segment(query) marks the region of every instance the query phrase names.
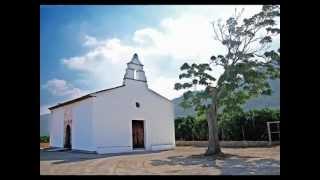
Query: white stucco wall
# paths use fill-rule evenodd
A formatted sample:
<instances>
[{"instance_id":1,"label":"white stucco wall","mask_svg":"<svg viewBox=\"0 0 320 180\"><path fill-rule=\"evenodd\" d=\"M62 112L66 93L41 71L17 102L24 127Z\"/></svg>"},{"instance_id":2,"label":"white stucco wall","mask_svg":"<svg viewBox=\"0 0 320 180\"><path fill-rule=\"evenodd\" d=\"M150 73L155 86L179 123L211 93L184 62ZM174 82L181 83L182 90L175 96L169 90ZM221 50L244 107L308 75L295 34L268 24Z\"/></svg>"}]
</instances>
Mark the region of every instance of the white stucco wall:
<instances>
[{"instance_id":1,"label":"white stucco wall","mask_svg":"<svg viewBox=\"0 0 320 180\"><path fill-rule=\"evenodd\" d=\"M64 117L64 109L62 108L58 108L51 111L51 121L49 121L50 125L49 124L50 130L50 146L53 147L63 147L63 141L64 121L63 123Z\"/></svg>"},{"instance_id":2,"label":"white stucco wall","mask_svg":"<svg viewBox=\"0 0 320 180\"><path fill-rule=\"evenodd\" d=\"M69 105L64 106L57 108L52 111L52 118L50 128L50 146L55 147L63 147L64 143L64 135L65 131L64 122L64 114L66 109L70 110L72 114L71 135L71 139L72 149L79 150L94 151L95 147L93 143L92 120L92 113L93 107L92 105L93 99L89 98L84 100L73 103Z\"/></svg>"},{"instance_id":3,"label":"white stucco wall","mask_svg":"<svg viewBox=\"0 0 320 180\"><path fill-rule=\"evenodd\" d=\"M152 113L149 118L150 118L152 123L150 128L152 131L151 136L152 134L151 149L152 150L157 150L170 149L170 147L175 146L174 120L174 108L173 103L170 102L151 92L151 94L149 98L150 99L148 107L150 107L148 111L152 112Z\"/></svg>"},{"instance_id":4,"label":"white stucco wall","mask_svg":"<svg viewBox=\"0 0 320 180\"><path fill-rule=\"evenodd\" d=\"M127 79L126 86L114 89L109 91L98 93L94 99L93 122L94 137L98 153L106 153L125 152L132 151L132 120L144 120L145 140L145 150L152 150L169 149L175 147L174 128L174 110L173 105L170 101L163 98L148 90L146 84L143 82L128 80ZM136 102L140 102L140 108L135 107Z\"/></svg>"},{"instance_id":5,"label":"white stucco wall","mask_svg":"<svg viewBox=\"0 0 320 180\"><path fill-rule=\"evenodd\" d=\"M93 142L92 120L93 104L92 105L93 99L89 98L75 103L72 108L72 126L71 130L72 134L72 149L81 150L94 151L95 149Z\"/></svg>"}]
</instances>

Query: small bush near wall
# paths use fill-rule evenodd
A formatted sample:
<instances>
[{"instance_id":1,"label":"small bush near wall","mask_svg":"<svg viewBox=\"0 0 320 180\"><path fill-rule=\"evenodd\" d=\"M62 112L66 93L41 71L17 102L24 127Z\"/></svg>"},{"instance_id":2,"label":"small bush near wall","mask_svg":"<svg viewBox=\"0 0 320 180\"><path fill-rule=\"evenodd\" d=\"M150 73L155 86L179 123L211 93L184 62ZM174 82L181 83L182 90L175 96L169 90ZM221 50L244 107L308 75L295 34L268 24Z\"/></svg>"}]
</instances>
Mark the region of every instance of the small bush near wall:
<instances>
[{"instance_id":1,"label":"small bush near wall","mask_svg":"<svg viewBox=\"0 0 320 180\"><path fill-rule=\"evenodd\" d=\"M48 143L50 138L48 137L50 136L40 136L40 143Z\"/></svg>"}]
</instances>

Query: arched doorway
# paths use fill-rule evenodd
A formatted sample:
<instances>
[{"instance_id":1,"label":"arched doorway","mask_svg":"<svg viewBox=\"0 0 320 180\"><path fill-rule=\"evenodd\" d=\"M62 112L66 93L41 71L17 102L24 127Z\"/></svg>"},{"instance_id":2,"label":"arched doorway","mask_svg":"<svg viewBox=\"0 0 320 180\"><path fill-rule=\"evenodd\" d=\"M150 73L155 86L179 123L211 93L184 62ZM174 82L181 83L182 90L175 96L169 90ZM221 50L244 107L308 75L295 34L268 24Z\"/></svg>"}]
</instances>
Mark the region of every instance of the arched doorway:
<instances>
[{"instance_id":1,"label":"arched doorway","mask_svg":"<svg viewBox=\"0 0 320 180\"><path fill-rule=\"evenodd\" d=\"M67 124L66 129L65 133L66 131L65 138L64 148L71 149L72 145L71 147L71 129L70 125L68 125Z\"/></svg>"}]
</instances>

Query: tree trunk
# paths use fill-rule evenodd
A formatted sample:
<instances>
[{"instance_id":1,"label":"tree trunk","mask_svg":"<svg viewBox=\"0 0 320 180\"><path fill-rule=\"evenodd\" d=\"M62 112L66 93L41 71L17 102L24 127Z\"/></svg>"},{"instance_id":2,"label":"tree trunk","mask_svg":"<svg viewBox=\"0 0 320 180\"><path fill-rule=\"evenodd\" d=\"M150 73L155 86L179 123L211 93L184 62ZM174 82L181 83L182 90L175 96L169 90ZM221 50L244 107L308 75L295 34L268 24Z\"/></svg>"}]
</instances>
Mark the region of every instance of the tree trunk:
<instances>
[{"instance_id":1,"label":"tree trunk","mask_svg":"<svg viewBox=\"0 0 320 180\"><path fill-rule=\"evenodd\" d=\"M213 103L209 108L207 113L208 129L208 137L209 135L208 142L208 148L206 152L206 155L215 155L221 153L221 149L220 147L218 135L217 118L217 106L215 102L213 102Z\"/></svg>"}]
</instances>

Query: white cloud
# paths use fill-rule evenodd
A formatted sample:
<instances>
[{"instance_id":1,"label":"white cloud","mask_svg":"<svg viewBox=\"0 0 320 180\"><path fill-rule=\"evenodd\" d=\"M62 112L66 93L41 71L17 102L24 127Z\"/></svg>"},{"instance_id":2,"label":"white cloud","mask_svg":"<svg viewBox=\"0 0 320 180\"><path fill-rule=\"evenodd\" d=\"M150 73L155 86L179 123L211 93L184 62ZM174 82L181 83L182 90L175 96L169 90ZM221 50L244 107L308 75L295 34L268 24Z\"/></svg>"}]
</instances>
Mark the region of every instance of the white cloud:
<instances>
[{"instance_id":1,"label":"white cloud","mask_svg":"<svg viewBox=\"0 0 320 180\"><path fill-rule=\"evenodd\" d=\"M68 68L81 71L90 72L96 71L102 63L106 62L112 64L116 64L123 63L133 51L133 48L129 46L123 45L120 40L116 38L99 41L98 41L94 38L93 42L88 43L87 41L83 44L94 44L99 46L94 47L87 53L85 55L72 57L70 58L62 59L62 63L66 65Z\"/></svg>"},{"instance_id":2,"label":"white cloud","mask_svg":"<svg viewBox=\"0 0 320 180\"><path fill-rule=\"evenodd\" d=\"M133 41L137 43L138 44L147 46L149 45L153 46L151 45L157 44L157 42L161 41L161 39L163 35L162 33L154 29L150 28L144 28L146 29L142 29L135 31L133 38Z\"/></svg>"},{"instance_id":3,"label":"white cloud","mask_svg":"<svg viewBox=\"0 0 320 180\"><path fill-rule=\"evenodd\" d=\"M159 77L155 79L154 80L151 84L150 82L149 88L166 97L169 99L172 99L179 96L182 93L179 91L173 90L174 85L178 80L178 78L173 78Z\"/></svg>"},{"instance_id":4,"label":"white cloud","mask_svg":"<svg viewBox=\"0 0 320 180\"><path fill-rule=\"evenodd\" d=\"M126 63L130 60L133 53L137 52L144 66L148 81L149 87L170 99L181 95L182 91L175 91L173 88L174 83L178 82L179 68L184 62L194 63L208 62L211 55L216 55L225 52L225 48L218 42L213 40L213 31L211 22L220 18L224 18L224 20L234 14L235 6L186 6L177 16L164 18L159 24L159 28L148 27L134 31L131 44L127 44L118 38L112 38L99 40L95 37L85 35L85 40L83 45L89 47L89 51L83 55L62 59L62 63L72 70L85 74L87 78L96 83L92 89L99 89L119 85L122 81L126 66ZM244 16L249 16L261 10L261 6L237 6L238 11L245 7ZM216 78L222 73L222 69L215 69L212 73ZM73 92L78 92L77 88L66 88Z\"/></svg>"},{"instance_id":5,"label":"white cloud","mask_svg":"<svg viewBox=\"0 0 320 180\"><path fill-rule=\"evenodd\" d=\"M65 100L64 101L70 100L84 95L89 93L89 91L83 90L75 87L71 84L64 80L54 78L48 81L44 84L41 87L46 90L51 94L54 96L61 97ZM58 103L50 103L48 104L40 105L40 115L51 113L50 112L48 108L53 106L57 104Z\"/></svg>"},{"instance_id":6,"label":"white cloud","mask_svg":"<svg viewBox=\"0 0 320 180\"><path fill-rule=\"evenodd\" d=\"M57 96L62 96L67 98L70 99L79 97L89 92L80 89L78 88L74 88L72 84L68 83L64 80L57 79L53 79L48 81L47 80L46 84L42 85L42 89L43 88L49 91L52 95Z\"/></svg>"},{"instance_id":7,"label":"white cloud","mask_svg":"<svg viewBox=\"0 0 320 180\"><path fill-rule=\"evenodd\" d=\"M48 108L53 106L55 104L48 104L40 106L40 115L46 114L50 113L50 112Z\"/></svg>"},{"instance_id":8,"label":"white cloud","mask_svg":"<svg viewBox=\"0 0 320 180\"><path fill-rule=\"evenodd\" d=\"M96 38L88 35L85 35L84 40L85 38L85 41L83 45L86 46L94 46L98 45L98 42Z\"/></svg>"}]
</instances>

